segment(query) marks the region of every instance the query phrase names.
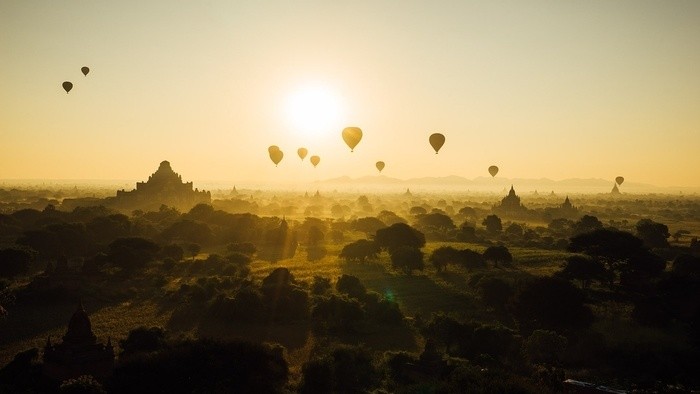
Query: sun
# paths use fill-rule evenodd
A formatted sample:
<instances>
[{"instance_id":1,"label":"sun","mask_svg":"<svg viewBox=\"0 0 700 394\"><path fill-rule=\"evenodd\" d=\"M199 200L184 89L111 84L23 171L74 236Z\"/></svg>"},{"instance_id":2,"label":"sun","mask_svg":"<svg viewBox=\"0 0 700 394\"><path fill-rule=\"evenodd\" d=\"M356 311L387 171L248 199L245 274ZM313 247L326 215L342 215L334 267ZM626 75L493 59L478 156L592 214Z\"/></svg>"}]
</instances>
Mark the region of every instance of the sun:
<instances>
[{"instance_id":1,"label":"sun","mask_svg":"<svg viewBox=\"0 0 700 394\"><path fill-rule=\"evenodd\" d=\"M340 125L342 114L342 106L339 97L329 87L318 85L307 85L299 88L291 93L287 98L285 105L285 113L291 125L296 132L308 137L315 137L335 131Z\"/></svg>"}]
</instances>

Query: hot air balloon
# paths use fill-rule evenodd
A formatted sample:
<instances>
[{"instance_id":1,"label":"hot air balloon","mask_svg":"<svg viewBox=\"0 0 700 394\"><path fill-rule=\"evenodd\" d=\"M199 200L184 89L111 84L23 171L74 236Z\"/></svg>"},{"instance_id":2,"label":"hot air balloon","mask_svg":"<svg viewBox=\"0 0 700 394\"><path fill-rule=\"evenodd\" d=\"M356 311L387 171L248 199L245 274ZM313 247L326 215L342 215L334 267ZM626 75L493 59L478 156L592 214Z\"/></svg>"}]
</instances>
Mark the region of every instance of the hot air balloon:
<instances>
[{"instance_id":1,"label":"hot air balloon","mask_svg":"<svg viewBox=\"0 0 700 394\"><path fill-rule=\"evenodd\" d=\"M377 161L376 163L376 167L380 173L384 169L385 165L386 164L382 161Z\"/></svg>"},{"instance_id":2,"label":"hot air balloon","mask_svg":"<svg viewBox=\"0 0 700 394\"><path fill-rule=\"evenodd\" d=\"M87 74L88 74L90 70L87 66L83 66L81 69L81 72L85 75L83 76L87 76Z\"/></svg>"},{"instance_id":3,"label":"hot air balloon","mask_svg":"<svg viewBox=\"0 0 700 394\"><path fill-rule=\"evenodd\" d=\"M495 177L499 170L499 169L497 166L493 165L488 168L488 171L492 177Z\"/></svg>"},{"instance_id":4,"label":"hot air balloon","mask_svg":"<svg viewBox=\"0 0 700 394\"><path fill-rule=\"evenodd\" d=\"M355 146L359 143L362 138L362 132L360 128L356 127L346 127L342 132L342 137L346 144L351 148L351 152L353 152Z\"/></svg>"},{"instance_id":5,"label":"hot air balloon","mask_svg":"<svg viewBox=\"0 0 700 394\"><path fill-rule=\"evenodd\" d=\"M298 155L302 161L303 161L306 156L307 156L308 152L308 150L307 149L302 147L297 150Z\"/></svg>"},{"instance_id":6,"label":"hot air balloon","mask_svg":"<svg viewBox=\"0 0 700 394\"><path fill-rule=\"evenodd\" d=\"M73 84L71 82L67 81L66 81L62 83L62 86L66 92L67 93L69 93L72 88L73 88Z\"/></svg>"},{"instance_id":7,"label":"hot air balloon","mask_svg":"<svg viewBox=\"0 0 700 394\"><path fill-rule=\"evenodd\" d=\"M615 182L619 185L621 185L624 181L624 177L620 176L618 176L615 178Z\"/></svg>"},{"instance_id":8,"label":"hot air balloon","mask_svg":"<svg viewBox=\"0 0 700 394\"><path fill-rule=\"evenodd\" d=\"M271 153L277 151L279 151L280 150L278 146L274 145L272 145L268 147L268 152Z\"/></svg>"},{"instance_id":9,"label":"hot air balloon","mask_svg":"<svg viewBox=\"0 0 700 394\"><path fill-rule=\"evenodd\" d=\"M433 148L437 154L438 152L444 144L445 142L445 137L443 134L439 133L435 133L431 135L430 134L429 140L430 144Z\"/></svg>"},{"instance_id":10,"label":"hot air balloon","mask_svg":"<svg viewBox=\"0 0 700 394\"><path fill-rule=\"evenodd\" d=\"M320 160L320 157L315 155L310 157L310 161L313 165L315 167L319 164Z\"/></svg>"},{"instance_id":11,"label":"hot air balloon","mask_svg":"<svg viewBox=\"0 0 700 394\"><path fill-rule=\"evenodd\" d=\"M283 152L278 148L275 150L269 150L269 154L270 158L276 166L280 163L283 157ZM272 148L274 147L269 147Z\"/></svg>"}]
</instances>

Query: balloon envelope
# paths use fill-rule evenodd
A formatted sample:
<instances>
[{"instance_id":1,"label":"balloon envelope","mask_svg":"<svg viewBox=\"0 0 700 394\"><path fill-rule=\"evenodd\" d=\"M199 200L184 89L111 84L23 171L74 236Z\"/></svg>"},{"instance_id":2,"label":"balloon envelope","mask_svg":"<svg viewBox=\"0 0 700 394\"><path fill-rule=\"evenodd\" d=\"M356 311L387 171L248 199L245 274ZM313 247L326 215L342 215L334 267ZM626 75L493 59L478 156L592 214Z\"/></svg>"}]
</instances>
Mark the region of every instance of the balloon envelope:
<instances>
[{"instance_id":1,"label":"balloon envelope","mask_svg":"<svg viewBox=\"0 0 700 394\"><path fill-rule=\"evenodd\" d=\"M308 154L308 150L307 149L302 147L303 148L299 148L297 152L301 160L305 160L304 159L307 155Z\"/></svg>"},{"instance_id":2,"label":"balloon envelope","mask_svg":"<svg viewBox=\"0 0 700 394\"><path fill-rule=\"evenodd\" d=\"M81 70L85 77L89 72L90 70L87 66L83 66L81 69Z\"/></svg>"},{"instance_id":3,"label":"balloon envelope","mask_svg":"<svg viewBox=\"0 0 700 394\"><path fill-rule=\"evenodd\" d=\"M281 150L279 148L279 147L275 145L272 145L268 147L268 151L271 155L272 153L273 152Z\"/></svg>"},{"instance_id":4,"label":"balloon envelope","mask_svg":"<svg viewBox=\"0 0 700 394\"><path fill-rule=\"evenodd\" d=\"M315 155L310 157L310 161L313 165L315 167L319 164L320 160L320 157Z\"/></svg>"},{"instance_id":5,"label":"balloon envelope","mask_svg":"<svg viewBox=\"0 0 700 394\"><path fill-rule=\"evenodd\" d=\"M376 162L376 167L379 171L381 174L381 172L384 168L385 167L385 163L383 161L380 161Z\"/></svg>"},{"instance_id":6,"label":"balloon envelope","mask_svg":"<svg viewBox=\"0 0 700 394\"><path fill-rule=\"evenodd\" d=\"M72 88L73 88L73 84L71 82L67 81L66 81L62 83L62 85L63 89L67 92L65 93L69 93Z\"/></svg>"},{"instance_id":7,"label":"balloon envelope","mask_svg":"<svg viewBox=\"0 0 700 394\"><path fill-rule=\"evenodd\" d=\"M624 177L620 176L619 176L615 178L616 183L619 185L621 185L624 181Z\"/></svg>"},{"instance_id":8,"label":"balloon envelope","mask_svg":"<svg viewBox=\"0 0 700 394\"><path fill-rule=\"evenodd\" d=\"M278 148L277 150L273 150L269 152L270 159L272 160L275 165L278 165L281 161L283 157L283 152Z\"/></svg>"},{"instance_id":9,"label":"balloon envelope","mask_svg":"<svg viewBox=\"0 0 700 394\"><path fill-rule=\"evenodd\" d=\"M350 147L352 152L355 146L359 143L362 138L362 132L360 128L356 127L346 127L342 132L342 137L346 144Z\"/></svg>"},{"instance_id":10,"label":"balloon envelope","mask_svg":"<svg viewBox=\"0 0 700 394\"><path fill-rule=\"evenodd\" d=\"M438 152L444 144L445 142L445 137L443 134L439 133L435 133L431 135L430 134L429 140L430 144L433 148L437 154Z\"/></svg>"},{"instance_id":11,"label":"balloon envelope","mask_svg":"<svg viewBox=\"0 0 700 394\"><path fill-rule=\"evenodd\" d=\"M495 177L499 170L499 169L497 166L493 165L488 168L488 171L492 177Z\"/></svg>"}]
</instances>

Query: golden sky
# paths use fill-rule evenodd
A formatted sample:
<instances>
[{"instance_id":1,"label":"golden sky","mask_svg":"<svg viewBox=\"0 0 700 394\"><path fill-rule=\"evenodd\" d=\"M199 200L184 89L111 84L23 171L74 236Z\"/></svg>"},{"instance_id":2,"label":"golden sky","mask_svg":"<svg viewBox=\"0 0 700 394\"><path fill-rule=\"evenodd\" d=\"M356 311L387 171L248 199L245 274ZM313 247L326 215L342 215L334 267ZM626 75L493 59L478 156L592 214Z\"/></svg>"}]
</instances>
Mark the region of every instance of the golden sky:
<instances>
[{"instance_id":1,"label":"golden sky","mask_svg":"<svg viewBox=\"0 0 700 394\"><path fill-rule=\"evenodd\" d=\"M375 161L387 163L383 175L401 178L456 175L467 177L487 176L488 165L499 165L499 176L530 178L626 178L626 182L641 182L664 186L700 187L700 1L352 1L154 1L0 0L0 179L144 179L165 159L187 180L217 180L275 182L377 174ZM365 136L352 154L339 136L344 126L361 126ZM444 132L448 141L437 156L427 142L432 132ZM295 155L301 145L322 158L317 169ZM268 157L267 146L277 144L286 156L276 168ZM66 79L76 85L68 95L60 87ZM87 78L80 73L81 66L91 67Z\"/></svg>"}]
</instances>

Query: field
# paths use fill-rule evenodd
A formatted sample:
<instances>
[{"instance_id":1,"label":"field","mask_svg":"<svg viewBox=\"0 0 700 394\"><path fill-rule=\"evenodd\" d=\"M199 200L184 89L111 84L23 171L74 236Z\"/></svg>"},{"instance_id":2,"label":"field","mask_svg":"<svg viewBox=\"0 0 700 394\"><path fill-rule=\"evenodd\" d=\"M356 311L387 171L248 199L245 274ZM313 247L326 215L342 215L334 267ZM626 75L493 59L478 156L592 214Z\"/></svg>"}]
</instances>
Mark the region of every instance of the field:
<instances>
[{"instance_id":1,"label":"field","mask_svg":"<svg viewBox=\"0 0 700 394\"><path fill-rule=\"evenodd\" d=\"M662 311L644 306L665 286L679 280L673 262L680 256L697 254L690 241L699 231L697 202L684 201L681 218L658 199L601 202L598 197L584 198L582 206L601 217L579 214L569 219L556 219L557 211L546 210L547 198L531 202L537 209L501 220L481 204L469 208L468 200L390 196L332 196L316 198L262 196L255 215L200 205L185 213L165 207L156 212L134 213L129 216L99 209L73 212L23 210L3 216L3 242L14 239L35 249L28 271L3 282L7 314L0 322L0 365L8 365L18 353L33 348L42 349L50 335L52 343L60 342L79 299L88 313L98 342L112 341L117 357L123 353L122 342L138 327L164 327L170 341L212 339L282 345L290 373L284 387L293 391L304 385L305 364L327 359L329 351L343 345L369 350L378 369L390 368L386 358L399 351L418 358L431 340L440 345L442 357L457 365L466 362L500 371L502 382L556 392L560 383L540 377L542 365L558 375L621 387L657 385L642 376L657 369L664 384L694 385L694 380L679 363L694 356L693 302L680 303L674 292L662 291L664 305L679 305ZM667 223L667 246L638 249L664 264L643 286L626 284L619 266L605 266L606 276L583 277L565 273L572 259L591 258L585 250L577 254L567 250L577 235L604 229L602 235L640 234L640 222L658 230L662 220ZM380 233L403 227L424 238L418 248L422 267L401 265L412 257L394 258L400 249L388 244L361 258L342 256L347 246L363 242L377 245L407 236L387 238ZM526 343L539 330L569 343L553 356L530 356ZM362 318L315 314L327 302L340 302L340 308L361 305ZM74 254L67 259L51 257L51 245L30 237L38 230L63 237L61 253ZM547 307L526 304L525 293L537 294L537 286L552 286L555 293L534 295L562 316L547 317ZM358 294L340 284L341 278L358 280L362 289ZM439 324L452 324L464 333L450 338ZM327 214L330 210L350 214L346 217L315 217L299 213ZM382 387L395 389L402 384L383 374ZM686 301L696 285L679 282ZM498 247L506 250L508 258L489 257ZM499 219L497 232L489 228L490 216ZM274 215L286 206L287 220ZM303 293L301 310L292 300ZM74 236L81 228L89 229L84 238ZM452 255L440 266L440 253ZM324 277L331 287L318 289ZM486 335L481 346L473 335ZM233 199L217 206L235 206ZM425 370L410 372L427 378Z\"/></svg>"}]
</instances>

